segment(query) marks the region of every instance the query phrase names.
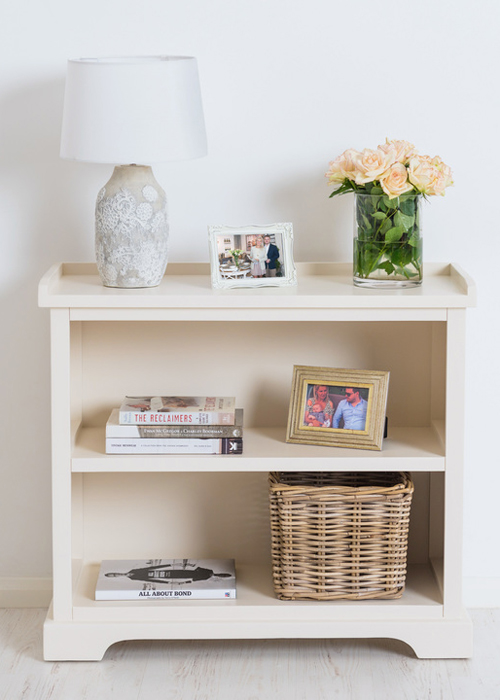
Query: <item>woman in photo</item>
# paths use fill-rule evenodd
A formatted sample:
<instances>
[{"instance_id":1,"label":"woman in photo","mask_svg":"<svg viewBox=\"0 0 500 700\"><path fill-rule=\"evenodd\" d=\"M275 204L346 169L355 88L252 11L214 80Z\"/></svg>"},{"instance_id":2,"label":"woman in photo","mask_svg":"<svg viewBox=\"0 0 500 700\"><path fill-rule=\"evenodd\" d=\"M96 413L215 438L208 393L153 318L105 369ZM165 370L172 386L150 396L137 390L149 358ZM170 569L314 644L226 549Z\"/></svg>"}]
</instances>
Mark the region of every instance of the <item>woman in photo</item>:
<instances>
[{"instance_id":1,"label":"woman in photo","mask_svg":"<svg viewBox=\"0 0 500 700\"><path fill-rule=\"evenodd\" d=\"M251 263L252 261L251 271L252 277L257 278L264 277L266 272L266 254L262 237L258 236L255 241L255 245L251 249L250 253Z\"/></svg>"},{"instance_id":2,"label":"woman in photo","mask_svg":"<svg viewBox=\"0 0 500 700\"><path fill-rule=\"evenodd\" d=\"M334 413L334 407L329 395L329 390L327 385L313 385L311 394L307 402L304 418L304 424L310 427L331 427L332 423L332 417Z\"/></svg>"}]
</instances>

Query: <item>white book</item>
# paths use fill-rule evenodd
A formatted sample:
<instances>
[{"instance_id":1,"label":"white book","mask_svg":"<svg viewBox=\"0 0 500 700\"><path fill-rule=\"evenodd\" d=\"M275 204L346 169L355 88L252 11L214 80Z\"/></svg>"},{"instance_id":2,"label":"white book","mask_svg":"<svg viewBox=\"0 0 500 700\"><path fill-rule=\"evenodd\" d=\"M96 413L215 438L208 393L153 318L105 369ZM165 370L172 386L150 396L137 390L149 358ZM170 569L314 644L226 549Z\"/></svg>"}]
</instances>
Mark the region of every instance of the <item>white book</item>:
<instances>
[{"instance_id":1,"label":"white book","mask_svg":"<svg viewBox=\"0 0 500 700\"><path fill-rule=\"evenodd\" d=\"M119 438L106 438L106 454L196 454L203 455L226 454L231 455L242 454L243 446L242 438Z\"/></svg>"},{"instance_id":2,"label":"white book","mask_svg":"<svg viewBox=\"0 0 500 700\"><path fill-rule=\"evenodd\" d=\"M211 599L236 599L236 581L235 564L233 559L149 559L147 560L108 560L102 561L96 586L95 600L178 600Z\"/></svg>"}]
</instances>

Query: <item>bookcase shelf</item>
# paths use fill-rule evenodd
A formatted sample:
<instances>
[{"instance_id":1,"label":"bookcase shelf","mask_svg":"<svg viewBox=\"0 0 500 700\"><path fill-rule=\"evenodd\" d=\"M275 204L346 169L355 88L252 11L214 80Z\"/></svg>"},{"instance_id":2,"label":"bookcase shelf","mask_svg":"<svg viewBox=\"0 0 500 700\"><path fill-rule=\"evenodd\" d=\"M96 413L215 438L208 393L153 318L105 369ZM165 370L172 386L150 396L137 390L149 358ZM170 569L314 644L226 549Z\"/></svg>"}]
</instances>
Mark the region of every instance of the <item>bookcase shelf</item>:
<instances>
[{"instance_id":1,"label":"bookcase shelf","mask_svg":"<svg viewBox=\"0 0 500 700\"><path fill-rule=\"evenodd\" d=\"M51 308L53 541L54 597L44 627L44 653L46 660L100 659L111 644L127 639L159 639L391 637L407 642L420 657L468 657L472 652L472 627L461 601L461 560L465 311L476 302L473 282L457 265L426 265L424 285L418 289L393 292L358 289L352 285L350 265L327 263L298 264L298 287L212 290L208 264L170 264L161 285L156 289L124 290L102 288L93 264L56 264L46 273L39 287L39 306ZM385 601L280 601L273 595L266 474L270 471L401 471L411 471L416 486L411 518L407 586L401 599ZM289 444L284 442L293 364L390 370L388 436L381 452ZM245 412L243 455L105 455L105 422L124 395L164 394L235 396ZM94 590L101 559L180 557L235 558L237 573L236 601L94 601Z\"/></svg>"},{"instance_id":2,"label":"bookcase shelf","mask_svg":"<svg viewBox=\"0 0 500 700\"><path fill-rule=\"evenodd\" d=\"M74 618L84 621L120 621L181 622L195 624L202 618L212 620L216 617L220 623L237 619L251 621L260 613L261 619L272 619L276 622L294 622L298 617L313 622L329 620L333 622L344 619L399 619L404 614L406 619L419 619L423 616L430 619L439 619L443 616L442 596L430 565L414 564L409 567L405 595L388 606L386 602L379 600L353 601L345 600L324 602L320 607L312 601L280 601L274 596L270 566L264 565L256 566L243 564L237 569L238 595L235 600L202 600L184 601L146 601L139 603L124 601L94 601L94 592L99 568L98 564L81 566L74 593Z\"/></svg>"},{"instance_id":3,"label":"bookcase shelf","mask_svg":"<svg viewBox=\"0 0 500 700\"><path fill-rule=\"evenodd\" d=\"M105 433L103 428L83 428L78 431L76 442L72 455L72 472L106 472L163 471L227 472L252 471L379 471L444 471L445 460L444 451L437 432L433 427L392 428L389 438L384 441L384 449L380 452L370 452L359 450L316 446L311 460L311 447L304 445L293 445L285 442L285 428L247 428L244 434L244 454L237 455L105 455Z\"/></svg>"}]
</instances>

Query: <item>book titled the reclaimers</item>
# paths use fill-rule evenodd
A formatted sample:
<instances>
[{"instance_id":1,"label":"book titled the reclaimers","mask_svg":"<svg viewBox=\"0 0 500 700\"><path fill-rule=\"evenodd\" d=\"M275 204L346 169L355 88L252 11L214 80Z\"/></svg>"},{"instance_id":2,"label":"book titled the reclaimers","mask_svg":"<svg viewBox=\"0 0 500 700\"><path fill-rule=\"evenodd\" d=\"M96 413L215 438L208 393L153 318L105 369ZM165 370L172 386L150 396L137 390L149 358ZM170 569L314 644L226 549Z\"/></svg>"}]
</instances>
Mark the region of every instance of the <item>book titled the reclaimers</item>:
<instances>
[{"instance_id":1,"label":"book titled the reclaimers","mask_svg":"<svg viewBox=\"0 0 500 700\"><path fill-rule=\"evenodd\" d=\"M119 422L123 424L144 425L187 425L191 424L204 425L235 425L235 397L177 397L158 396L134 397L126 396L119 410Z\"/></svg>"},{"instance_id":2,"label":"book titled the reclaimers","mask_svg":"<svg viewBox=\"0 0 500 700\"><path fill-rule=\"evenodd\" d=\"M199 438L243 438L243 408L235 409L235 421L233 425L220 425L180 424L151 425L133 424L119 424L119 409L113 409L106 424L106 438L138 438L142 439L163 438L167 439L178 438L194 439Z\"/></svg>"},{"instance_id":3,"label":"book titled the reclaimers","mask_svg":"<svg viewBox=\"0 0 500 700\"><path fill-rule=\"evenodd\" d=\"M96 586L95 600L182 600L205 599L236 599L236 583L235 564L233 559L149 559L147 560L108 560L102 561Z\"/></svg>"}]
</instances>

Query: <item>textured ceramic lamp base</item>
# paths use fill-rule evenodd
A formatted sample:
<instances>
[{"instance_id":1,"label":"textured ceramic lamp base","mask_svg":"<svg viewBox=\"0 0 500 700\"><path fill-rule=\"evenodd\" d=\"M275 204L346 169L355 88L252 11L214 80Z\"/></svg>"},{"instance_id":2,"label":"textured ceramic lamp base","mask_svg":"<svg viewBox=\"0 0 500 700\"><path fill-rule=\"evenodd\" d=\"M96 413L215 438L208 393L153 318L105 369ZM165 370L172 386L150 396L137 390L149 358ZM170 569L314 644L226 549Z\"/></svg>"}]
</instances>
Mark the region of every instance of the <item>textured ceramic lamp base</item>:
<instances>
[{"instance_id":1,"label":"textured ceramic lamp base","mask_svg":"<svg viewBox=\"0 0 500 700\"><path fill-rule=\"evenodd\" d=\"M96 236L95 240L97 267L104 286L122 288L135 288L154 287L159 285L164 275L168 259L168 226L165 194L155 179L150 167L144 166L128 165L115 167L112 177L99 193L96 205Z\"/></svg>"}]
</instances>

